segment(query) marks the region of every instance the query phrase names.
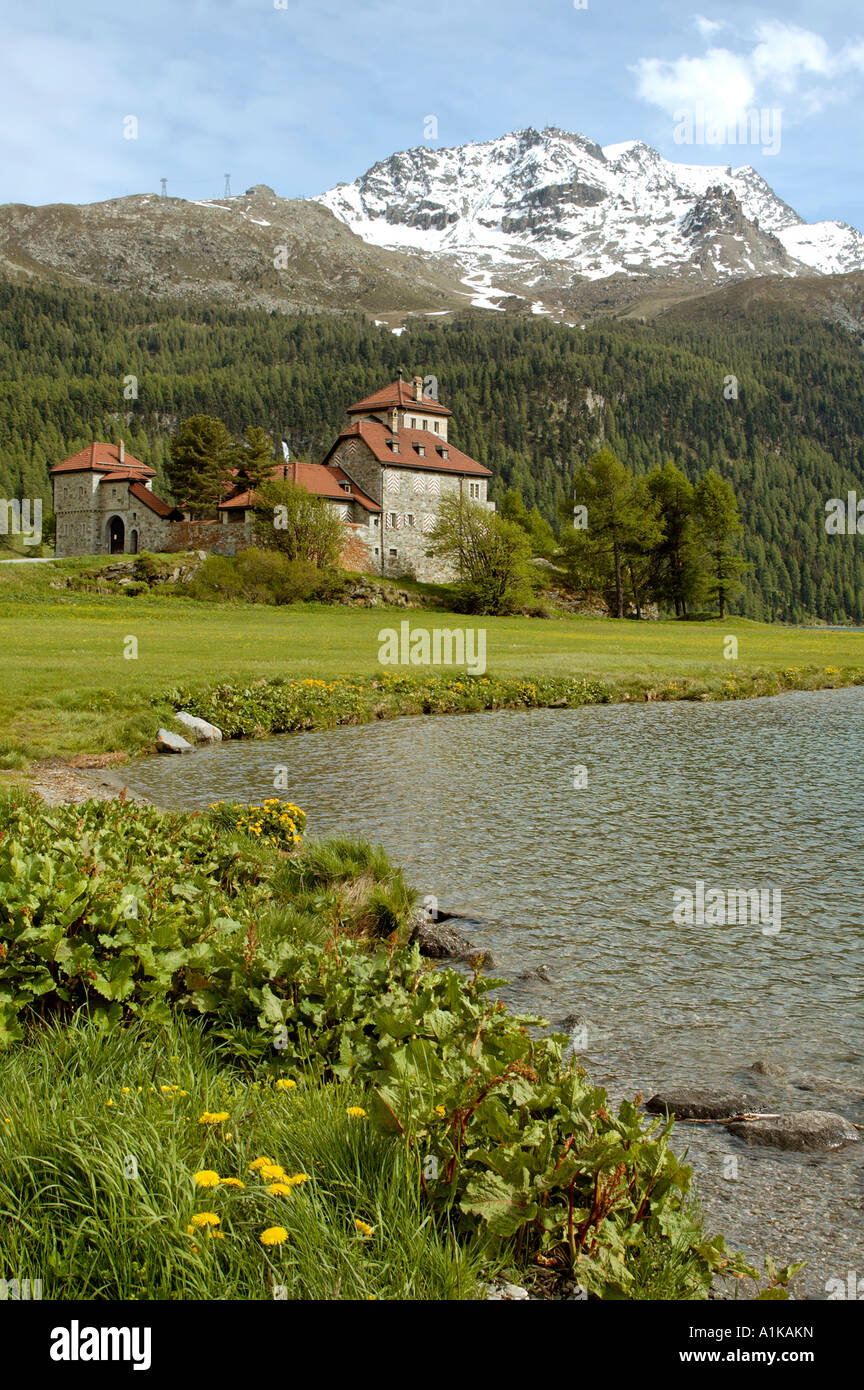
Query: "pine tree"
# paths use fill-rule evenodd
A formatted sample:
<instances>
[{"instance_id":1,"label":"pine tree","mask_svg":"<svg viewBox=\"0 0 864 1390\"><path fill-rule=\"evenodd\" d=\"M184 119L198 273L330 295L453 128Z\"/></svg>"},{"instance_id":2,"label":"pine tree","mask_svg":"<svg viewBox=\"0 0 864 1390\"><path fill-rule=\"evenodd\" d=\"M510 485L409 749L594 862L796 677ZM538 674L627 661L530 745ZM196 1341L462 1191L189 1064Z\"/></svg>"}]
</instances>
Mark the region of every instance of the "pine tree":
<instances>
[{"instance_id":1,"label":"pine tree","mask_svg":"<svg viewBox=\"0 0 864 1390\"><path fill-rule=\"evenodd\" d=\"M237 448L234 455L234 464L240 476L250 490L255 491L271 476L274 464L274 452L272 436L261 426L248 426L245 431L244 440Z\"/></svg>"},{"instance_id":2,"label":"pine tree","mask_svg":"<svg viewBox=\"0 0 864 1390\"><path fill-rule=\"evenodd\" d=\"M198 414L186 420L171 440L168 460L165 469L170 488L178 504L185 504L193 511L206 511L211 509L227 494L235 453L229 431L222 421L208 415Z\"/></svg>"},{"instance_id":3,"label":"pine tree","mask_svg":"<svg viewBox=\"0 0 864 1390\"><path fill-rule=\"evenodd\" d=\"M741 589L740 577L747 567L736 551L736 541L743 531L733 488L711 468L696 486L695 499L697 526L705 550L706 586L708 596L718 605L718 615L722 620L726 615L727 604Z\"/></svg>"},{"instance_id":4,"label":"pine tree","mask_svg":"<svg viewBox=\"0 0 864 1390\"><path fill-rule=\"evenodd\" d=\"M658 601L674 605L676 616L686 616L688 603L697 601L702 584L702 577L696 533L694 488L685 475L674 463L668 461L663 467L656 468L647 478L648 491L658 508L663 535L654 552L651 579L651 593Z\"/></svg>"}]
</instances>

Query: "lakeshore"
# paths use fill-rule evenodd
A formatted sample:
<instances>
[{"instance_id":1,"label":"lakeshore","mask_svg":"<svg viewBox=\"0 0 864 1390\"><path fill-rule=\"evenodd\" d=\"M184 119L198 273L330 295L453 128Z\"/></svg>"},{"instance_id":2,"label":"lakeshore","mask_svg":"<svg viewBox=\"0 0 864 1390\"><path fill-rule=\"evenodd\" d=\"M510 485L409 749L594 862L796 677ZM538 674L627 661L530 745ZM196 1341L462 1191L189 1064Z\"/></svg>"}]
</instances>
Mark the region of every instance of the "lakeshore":
<instances>
[{"instance_id":1,"label":"lakeshore","mask_svg":"<svg viewBox=\"0 0 864 1390\"><path fill-rule=\"evenodd\" d=\"M51 587L70 578L89 582L105 563L89 558L50 565L6 565L0 572L0 767L13 771L32 761L121 752L134 753L152 746L156 729L173 716L172 689L202 693L220 684L243 690L262 680L364 683L370 718L423 712L422 702L379 700L372 684L387 672L421 680L438 676L449 688L446 707L472 709L488 685L470 694L452 690L462 678L456 667L381 667L379 632L399 626L405 610L300 604L287 607L197 601L155 590L132 597ZM512 688L512 705L542 703L541 689L548 688L550 703L567 694L550 683L583 683L580 701L596 685L599 700L720 699L858 683L864 678L864 634L855 631L789 629L731 617L724 620L642 622L571 616L554 618L484 618L488 681L538 687L528 701ZM479 620L429 607L411 611L412 627L476 629ZM306 729L323 719L328 701L319 695L304 711ZM726 657L729 635L737 637L737 659ZM360 722L364 700L344 716Z\"/></svg>"},{"instance_id":2,"label":"lakeshore","mask_svg":"<svg viewBox=\"0 0 864 1390\"><path fill-rule=\"evenodd\" d=\"M860 998L862 918L854 866L859 862L864 811L856 778L864 690L789 692L770 699L481 712L453 721L416 718L224 743L186 757L137 760L118 772L163 806L202 809L213 799L261 801L278 767L307 811L312 834L375 838L418 890L457 915L449 924L495 960L487 972L509 980L500 995L516 1011L541 1015L573 1036L580 1063L617 1100L687 1087L750 1097L751 1106L787 1114L838 1113L849 1123L864 1123ZM763 1244L782 1260L807 1259L795 1296L824 1299L828 1282L859 1264L864 1238L858 1202L864 1147L860 1143L811 1153L751 1144L717 1124L681 1122L674 1131L677 1152L687 1151L708 1220L751 1255ZM702 883L713 890L752 886L782 890L782 929L751 920L676 922L677 895ZM826 796L824 748L842 745L855 755L830 773L830 796ZM824 846L833 839L847 848L826 892ZM574 782L574 765L586 768L584 786Z\"/></svg>"}]
</instances>

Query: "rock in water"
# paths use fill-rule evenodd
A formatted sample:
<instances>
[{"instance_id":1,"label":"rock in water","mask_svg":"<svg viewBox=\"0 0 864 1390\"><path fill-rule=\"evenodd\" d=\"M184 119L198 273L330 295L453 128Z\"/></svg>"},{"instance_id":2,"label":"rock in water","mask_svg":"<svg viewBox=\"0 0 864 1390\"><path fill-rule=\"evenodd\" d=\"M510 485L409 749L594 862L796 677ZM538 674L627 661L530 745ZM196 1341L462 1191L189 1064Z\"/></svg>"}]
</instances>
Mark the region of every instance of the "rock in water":
<instances>
[{"instance_id":1,"label":"rock in water","mask_svg":"<svg viewBox=\"0 0 864 1390\"><path fill-rule=\"evenodd\" d=\"M185 711L181 711L175 714L175 721L181 724L192 732L197 742L204 742L211 743L223 740L223 733L218 727Z\"/></svg>"},{"instance_id":2,"label":"rock in water","mask_svg":"<svg viewBox=\"0 0 864 1390\"><path fill-rule=\"evenodd\" d=\"M158 751L162 753L179 754L194 751L193 746L184 738L180 735L160 728L157 734L156 746Z\"/></svg>"},{"instance_id":3,"label":"rock in water","mask_svg":"<svg viewBox=\"0 0 864 1390\"><path fill-rule=\"evenodd\" d=\"M423 956L433 959L448 959L462 961L472 961L480 957L483 968L491 968L494 964L494 957L488 952L476 946L455 929L444 922L431 920L426 912L421 910L415 918L410 939L411 944L417 943Z\"/></svg>"},{"instance_id":4,"label":"rock in water","mask_svg":"<svg viewBox=\"0 0 864 1390\"><path fill-rule=\"evenodd\" d=\"M853 1124L840 1115L830 1112L806 1111L760 1117L752 1121L737 1121L727 1125L728 1131L752 1145L772 1145L780 1148L801 1151L824 1151L838 1148L847 1143L859 1141L861 1136Z\"/></svg>"},{"instance_id":5,"label":"rock in water","mask_svg":"<svg viewBox=\"0 0 864 1390\"><path fill-rule=\"evenodd\" d=\"M657 1093L646 1102L645 1109L653 1113L669 1113L680 1119L727 1119L743 1113L763 1111L766 1107L745 1093L725 1093L696 1088L680 1087Z\"/></svg>"},{"instance_id":6,"label":"rock in water","mask_svg":"<svg viewBox=\"0 0 864 1390\"><path fill-rule=\"evenodd\" d=\"M780 1078L785 1077L786 1071L784 1067L770 1059L759 1059L751 1065L748 1070L757 1075Z\"/></svg>"}]
</instances>

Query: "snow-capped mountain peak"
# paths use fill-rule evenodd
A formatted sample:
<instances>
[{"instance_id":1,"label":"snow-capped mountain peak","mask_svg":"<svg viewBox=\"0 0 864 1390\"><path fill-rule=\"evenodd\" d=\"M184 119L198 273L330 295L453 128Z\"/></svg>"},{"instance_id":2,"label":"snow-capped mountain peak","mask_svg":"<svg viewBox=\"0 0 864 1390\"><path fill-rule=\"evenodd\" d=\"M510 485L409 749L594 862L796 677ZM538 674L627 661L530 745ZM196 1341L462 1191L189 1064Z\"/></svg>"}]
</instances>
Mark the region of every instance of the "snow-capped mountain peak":
<instances>
[{"instance_id":1,"label":"snow-capped mountain peak","mask_svg":"<svg viewBox=\"0 0 864 1390\"><path fill-rule=\"evenodd\" d=\"M352 183L338 185L317 199L361 237L374 245L453 260L473 285L480 274L505 286L560 286L625 274L652 277L685 276L717 283L753 275L832 273L864 268L864 235L843 223L825 222L808 227L751 166L738 168L669 162L644 142L633 140L601 147L586 137L550 127L539 132L531 127L491 140L442 149L421 146L389 156Z\"/></svg>"}]
</instances>

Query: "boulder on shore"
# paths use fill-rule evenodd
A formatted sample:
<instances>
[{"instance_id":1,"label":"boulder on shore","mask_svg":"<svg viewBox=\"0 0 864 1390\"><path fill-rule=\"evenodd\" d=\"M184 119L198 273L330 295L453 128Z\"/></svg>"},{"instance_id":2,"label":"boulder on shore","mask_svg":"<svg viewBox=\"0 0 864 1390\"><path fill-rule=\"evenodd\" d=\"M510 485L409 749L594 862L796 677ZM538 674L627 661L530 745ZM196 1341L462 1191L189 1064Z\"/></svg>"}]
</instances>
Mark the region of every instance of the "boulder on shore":
<instances>
[{"instance_id":1,"label":"boulder on shore","mask_svg":"<svg viewBox=\"0 0 864 1390\"><path fill-rule=\"evenodd\" d=\"M213 743L223 740L223 733L218 727L201 718L184 711L178 711L174 717L176 722L181 724L193 734L196 742L203 743Z\"/></svg>"},{"instance_id":2,"label":"boulder on shore","mask_svg":"<svg viewBox=\"0 0 864 1390\"><path fill-rule=\"evenodd\" d=\"M716 1092L711 1090L689 1087L678 1087L655 1094L644 1104L647 1111L654 1113L668 1113L680 1119L730 1119L736 1115L765 1110L764 1105L745 1093L731 1092Z\"/></svg>"},{"instance_id":3,"label":"boulder on shore","mask_svg":"<svg viewBox=\"0 0 864 1390\"><path fill-rule=\"evenodd\" d=\"M802 1151L822 1151L836 1149L847 1143L860 1141L861 1135L852 1123L839 1114L821 1111L806 1111L759 1117L751 1121L737 1121L726 1125L728 1131L751 1145L770 1145L784 1149Z\"/></svg>"},{"instance_id":4,"label":"boulder on shore","mask_svg":"<svg viewBox=\"0 0 864 1390\"><path fill-rule=\"evenodd\" d=\"M433 920L422 908L415 917L410 938L410 944L418 943L421 954L432 959L446 959L468 961L480 956L483 966L488 968L495 963L491 954L476 946L446 922L442 920Z\"/></svg>"},{"instance_id":5,"label":"boulder on shore","mask_svg":"<svg viewBox=\"0 0 864 1390\"><path fill-rule=\"evenodd\" d=\"M180 735L164 729L158 729L156 744L157 751L161 753L178 754L195 751L192 745Z\"/></svg>"}]
</instances>

